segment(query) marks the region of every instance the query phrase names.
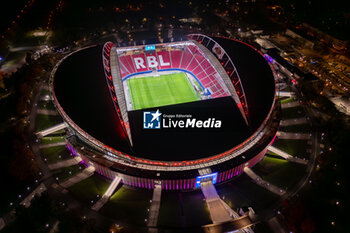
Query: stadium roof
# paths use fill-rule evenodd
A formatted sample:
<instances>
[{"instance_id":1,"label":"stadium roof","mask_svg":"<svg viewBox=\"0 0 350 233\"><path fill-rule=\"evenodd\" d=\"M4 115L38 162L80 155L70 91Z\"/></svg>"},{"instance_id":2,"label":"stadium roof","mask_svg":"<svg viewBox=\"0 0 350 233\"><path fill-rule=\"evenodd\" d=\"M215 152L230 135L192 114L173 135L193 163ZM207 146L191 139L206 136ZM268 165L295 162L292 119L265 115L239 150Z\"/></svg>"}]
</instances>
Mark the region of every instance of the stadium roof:
<instances>
[{"instance_id":1,"label":"stadium roof","mask_svg":"<svg viewBox=\"0 0 350 233\"><path fill-rule=\"evenodd\" d=\"M270 110L275 90L273 74L267 62L252 48L239 42L222 38L213 38L223 46L235 64L244 86L250 110L249 116L250 126L246 125L236 105L231 97L226 97L162 107L158 109L164 113L176 113L191 114L199 118L206 119L213 116L217 119L222 119L224 124L222 130L208 130L204 131L192 130L178 130L146 131L142 129L142 110L128 112L133 139L133 148L130 148L123 132L105 81L101 56L101 47L93 47L73 54L64 61L57 70L54 83L54 89L58 100L61 106L71 119L82 129L96 139L113 148L131 155L152 160L173 161L193 160L218 154L236 146L249 137L262 123Z\"/></svg>"}]
</instances>

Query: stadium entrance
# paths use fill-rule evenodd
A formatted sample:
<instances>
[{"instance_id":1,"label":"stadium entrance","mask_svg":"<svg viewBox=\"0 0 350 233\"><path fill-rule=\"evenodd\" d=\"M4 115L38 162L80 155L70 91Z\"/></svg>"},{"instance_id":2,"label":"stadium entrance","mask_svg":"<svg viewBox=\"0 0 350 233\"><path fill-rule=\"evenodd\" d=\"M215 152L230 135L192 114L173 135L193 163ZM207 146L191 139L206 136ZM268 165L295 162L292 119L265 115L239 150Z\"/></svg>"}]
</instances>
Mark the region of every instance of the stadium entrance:
<instances>
[{"instance_id":1,"label":"stadium entrance","mask_svg":"<svg viewBox=\"0 0 350 233\"><path fill-rule=\"evenodd\" d=\"M206 182L211 181L213 185L214 184L217 182L217 177L218 173L216 172L214 173L208 174L200 176L199 175L196 179L196 188L200 188L202 182Z\"/></svg>"}]
</instances>

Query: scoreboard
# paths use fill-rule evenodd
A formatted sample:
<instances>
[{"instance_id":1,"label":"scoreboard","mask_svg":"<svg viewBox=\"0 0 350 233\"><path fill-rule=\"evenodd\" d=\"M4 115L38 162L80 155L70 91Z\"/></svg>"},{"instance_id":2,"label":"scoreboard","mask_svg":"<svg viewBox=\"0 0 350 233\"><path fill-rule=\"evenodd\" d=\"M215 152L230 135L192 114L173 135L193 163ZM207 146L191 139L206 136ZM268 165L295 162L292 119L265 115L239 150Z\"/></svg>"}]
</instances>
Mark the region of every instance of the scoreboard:
<instances>
[{"instance_id":1,"label":"scoreboard","mask_svg":"<svg viewBox=\"0 0 350 233\"><path fill-rule=\"evenodd\" d=\"M145 51L154 51L155 49L155 45L146 45L145 47Z\"/></svg>"}]
</instances>

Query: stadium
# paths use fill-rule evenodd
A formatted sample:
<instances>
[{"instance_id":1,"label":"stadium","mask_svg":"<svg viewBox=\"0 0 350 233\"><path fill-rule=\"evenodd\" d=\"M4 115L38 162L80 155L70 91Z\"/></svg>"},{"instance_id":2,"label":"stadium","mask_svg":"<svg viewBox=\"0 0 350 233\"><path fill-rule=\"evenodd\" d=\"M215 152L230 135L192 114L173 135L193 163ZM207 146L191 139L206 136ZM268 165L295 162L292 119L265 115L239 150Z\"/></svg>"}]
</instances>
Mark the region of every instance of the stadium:
<instances>
[{"instance_id":1,"label":"stadium","mask_svg":"<svg viewBox=\"0 0 350 233\"><path fill-rule=\"evenodd\" d=\"M79 155L86 166L92 166L97 173L111 180L120 177L122 183L132 187L152 189L159 184L163 190L190 190L199 188L202 181L212 181L213 184L227 181L242 174L245 167L252 167L264 157L268 146L272 144L279 126L279 107L276 101L277 97L273 70L263 56L251 46L236 40L219 37L211 37L199 34L190 34L182 41L156 44L136 45L125 47L109 42L102 46L90 46L71 53L58 63L51 74L51 93L56 107L67 127L68 136L66 140L67 148L75 155Z\"/></svg>"}]
</instances>

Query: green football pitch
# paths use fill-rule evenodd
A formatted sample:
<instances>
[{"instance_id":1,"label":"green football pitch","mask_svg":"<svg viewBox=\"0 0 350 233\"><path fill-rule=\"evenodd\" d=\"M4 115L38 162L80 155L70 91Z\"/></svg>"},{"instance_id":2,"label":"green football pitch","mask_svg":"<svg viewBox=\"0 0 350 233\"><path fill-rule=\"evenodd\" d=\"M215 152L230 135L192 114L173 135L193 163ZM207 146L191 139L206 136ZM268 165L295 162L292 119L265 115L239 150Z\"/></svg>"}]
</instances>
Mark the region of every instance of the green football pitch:
<instances>
[{"instance_id":1,"label":"green football pitch","mask_svg":"<svg viewBox=\"0 0 350 233\"><path fill-rule=\"evenodd\" d=\"M187 77L186 74L181 72L182 73L176 73L157 76L153 76L134 78L128 79L127 82L132 103L133 110L156 107L176 104L190 102L200 100L200 96L196 92Z\"/></svg>"}]
</instances>

